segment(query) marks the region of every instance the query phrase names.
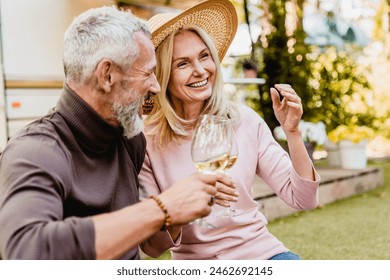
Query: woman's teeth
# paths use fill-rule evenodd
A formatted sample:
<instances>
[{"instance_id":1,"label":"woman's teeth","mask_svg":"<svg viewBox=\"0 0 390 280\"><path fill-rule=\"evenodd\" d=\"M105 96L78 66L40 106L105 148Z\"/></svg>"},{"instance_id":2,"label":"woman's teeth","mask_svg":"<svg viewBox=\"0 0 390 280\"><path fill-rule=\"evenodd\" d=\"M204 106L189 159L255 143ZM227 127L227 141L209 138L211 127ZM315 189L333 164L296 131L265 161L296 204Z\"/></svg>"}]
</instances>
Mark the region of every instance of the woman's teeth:
<instances>
[{"instance_id":1,"label":"woman's teeth","mask_svg":"<svg viewBox=\"0 0 390 280\"><path fill-rule=\"evenodd\" d=\"M196 88L197 87L201 87L207 84L207 79L205 80L204 81L191 84L188 86Z\"/></svg>"}]
</instances>

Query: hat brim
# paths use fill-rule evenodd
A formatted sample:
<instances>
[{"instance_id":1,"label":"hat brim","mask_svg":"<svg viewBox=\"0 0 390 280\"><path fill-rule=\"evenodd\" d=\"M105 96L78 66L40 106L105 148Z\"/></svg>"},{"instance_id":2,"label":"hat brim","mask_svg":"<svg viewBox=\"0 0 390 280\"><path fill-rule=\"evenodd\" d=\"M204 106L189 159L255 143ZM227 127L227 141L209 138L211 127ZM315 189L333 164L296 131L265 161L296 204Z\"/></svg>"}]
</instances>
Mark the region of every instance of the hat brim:
<instances>
[{"instance_id":1,"label":"hat brim","mask_svg":"<svg viewBox=\"0 0 390 280\"><path fill-rule=\"evenodd\" d=\"M226 53L236 34L238 22L237 15L235 8L231 2L227 0L209 0L200 3L186 10L179 14L166 13L158 14L149 19L148 24L152 34L152 41L156 49L160 44L161 42L173 32L186 26L197 26L203 29L211 36L218 51L219 59L222 60L226 54Z\"/></svg>"}]
</instances>

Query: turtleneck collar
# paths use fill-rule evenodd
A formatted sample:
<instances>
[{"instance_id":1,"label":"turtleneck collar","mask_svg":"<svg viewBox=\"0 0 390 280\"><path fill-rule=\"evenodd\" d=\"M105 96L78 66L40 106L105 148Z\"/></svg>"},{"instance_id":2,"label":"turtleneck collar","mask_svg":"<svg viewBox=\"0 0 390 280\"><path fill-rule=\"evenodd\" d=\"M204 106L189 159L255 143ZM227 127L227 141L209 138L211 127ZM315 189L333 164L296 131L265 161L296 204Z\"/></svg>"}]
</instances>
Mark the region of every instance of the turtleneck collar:
<instances>
[{"instance_id":1,"label":"turtleneck collar","mask_svg":"<svg viewBox=\"0 0 390 280\"><path fill-rule=\"evenodd\" d=\"M106 151L111 146L113 142L123 134L123 129L120 127L116 127L110 124L106 121L78 95L67 85L65 84L63 92L56 106L56 110L65 120L68 124L78 142L85 148L93 152L100 153Z\"/></svg>"}]
</instances>

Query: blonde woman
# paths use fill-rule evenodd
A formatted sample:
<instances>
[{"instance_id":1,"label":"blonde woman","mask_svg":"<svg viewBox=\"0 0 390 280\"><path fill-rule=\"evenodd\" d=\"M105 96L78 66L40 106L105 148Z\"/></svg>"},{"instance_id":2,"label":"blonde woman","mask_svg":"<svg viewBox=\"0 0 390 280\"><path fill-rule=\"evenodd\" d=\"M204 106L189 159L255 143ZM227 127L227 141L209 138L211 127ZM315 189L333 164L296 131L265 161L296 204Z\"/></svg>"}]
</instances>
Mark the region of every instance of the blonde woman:
<instances>
[{"instance_id":1,"label":"blonde woman","mask_svg":"<svg viewBox=\"0 0 390 280\"><path fill-rule=\"evenodd\" d=\"M228 0L204 1L178 15L158 14L147 22L152 32L152 40L156 48L157 67L156 75L161 87L161 93L155 97L153 109L146 118L147 153L140 175L140 180L143 196L147 197L158 194L168 188L172 182L196 171L190 155L191 138L194 126L200 114L206 113L228 117L235 123L235 130L238 140L239 157L235 165L228 172L237 186L234 192L217 187L219 192L211 213L207 218L216 228L204 228L197 225L187 225L171 227L158 233L142 245L142 250L155 258L168 249L172 252L173 259L299 259L299 256L291 252L274 236L267 229L267 220L259 210L251 189L254 178L257 174L271 187L276 194L290 206L300 209L308 209L316 207L319 176L314 169L304 146L298 126L302 113L301 100L290 85L277 85L271 91L276 116L287 135L291 155L291 159L273 138L271 133L265 122L250 108L236 105L226 99L222 89L223 82L220 69L220 63L235 34L237 23L237 16L233 5ZM221 218L216 214L229 204L243 211L243 214L227 218ZM281 103L279 94L285 97Z\"/></svg>"}]
</instances>

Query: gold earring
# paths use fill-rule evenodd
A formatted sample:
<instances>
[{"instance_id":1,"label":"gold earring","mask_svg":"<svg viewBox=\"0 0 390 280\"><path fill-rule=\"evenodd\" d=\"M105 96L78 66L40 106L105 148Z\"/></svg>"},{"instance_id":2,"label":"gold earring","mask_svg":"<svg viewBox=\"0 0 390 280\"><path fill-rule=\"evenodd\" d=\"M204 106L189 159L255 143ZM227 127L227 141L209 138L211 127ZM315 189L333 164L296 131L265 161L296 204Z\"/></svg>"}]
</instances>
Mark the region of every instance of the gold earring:
<instances>
[{"instance_id":1,"label":"gold earring","mask_svg":"<svg viewBox=\"0 0 390 280\"><path fill-rule=\"evenodd\" d=\"M146 100L145 99L142 106L143 112L143 114L146 115L150 114L150 113L152 110L154 106L154 97L150 95Z\"/></svg>"}]
</instances>

